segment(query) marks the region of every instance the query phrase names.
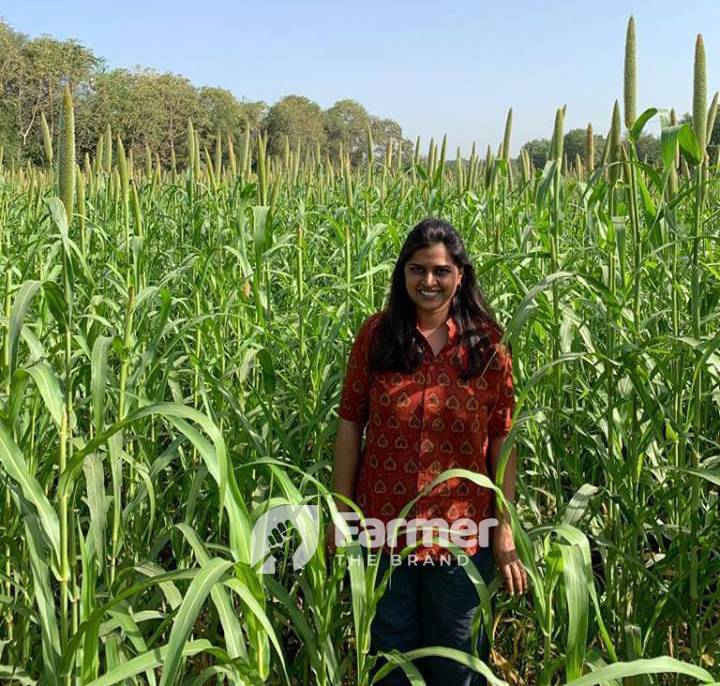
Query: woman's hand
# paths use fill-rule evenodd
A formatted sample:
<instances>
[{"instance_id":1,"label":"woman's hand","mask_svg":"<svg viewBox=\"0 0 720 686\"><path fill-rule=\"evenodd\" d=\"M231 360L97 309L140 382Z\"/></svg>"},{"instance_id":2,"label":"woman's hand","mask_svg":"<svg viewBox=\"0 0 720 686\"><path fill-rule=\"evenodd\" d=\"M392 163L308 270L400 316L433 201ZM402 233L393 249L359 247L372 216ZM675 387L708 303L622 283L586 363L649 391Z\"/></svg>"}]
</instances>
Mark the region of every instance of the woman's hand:
<instances>
[{"instance_id":1,"label":"woman's hand","mask_svg":"<svg viewBox=\"0 0 720 686\"><path fill-rule=\"evenodd\" d=\"M498 567L504 579L507 590L512 595L522 595L527 589L528 584L526 571L516 551L510 522L502 520L493 530L493 552Z\"/></svg>"}]
</instances>

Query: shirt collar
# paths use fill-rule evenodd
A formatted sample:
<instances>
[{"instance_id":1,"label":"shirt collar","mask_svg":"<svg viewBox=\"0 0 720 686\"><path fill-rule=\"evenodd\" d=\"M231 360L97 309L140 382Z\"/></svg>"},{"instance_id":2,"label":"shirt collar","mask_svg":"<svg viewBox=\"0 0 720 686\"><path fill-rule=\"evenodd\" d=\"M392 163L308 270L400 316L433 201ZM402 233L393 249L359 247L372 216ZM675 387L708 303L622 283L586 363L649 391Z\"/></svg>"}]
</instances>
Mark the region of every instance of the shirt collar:
<instances>
[{"instance_id":1,"label":"shirt collar","mask_svg":"<svg viewBox=\"0 0 720 686\"><path fill-rule=\"evenodd\" d=\"M448 343L453 344L455 343L457 338L458 330L457 326L451 314L450 313L445 323L448 328ZM415 326L419 333L419 321L416 314L416 322Z\"/></svg>"}]
</instances>

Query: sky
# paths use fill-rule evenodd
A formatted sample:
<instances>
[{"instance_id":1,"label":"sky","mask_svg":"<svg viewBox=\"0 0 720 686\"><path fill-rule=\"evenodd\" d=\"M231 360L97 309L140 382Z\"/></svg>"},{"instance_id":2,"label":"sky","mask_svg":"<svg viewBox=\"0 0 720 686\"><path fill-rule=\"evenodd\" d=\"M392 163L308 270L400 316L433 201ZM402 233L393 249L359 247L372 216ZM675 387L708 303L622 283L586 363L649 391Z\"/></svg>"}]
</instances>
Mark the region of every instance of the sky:
<instances>
[{"instance_id":1,"label":"sky","mask_svg":"<svg viewBox=\"0 0 720 686\"><path fill-rule=\"evenodd\" d=\"M431 137L448 136L448 156L452 158L458 145L466 156L474 141L482 154L489 143L495 148L502 139L507 109L513 107L513 157L526 140L551 137L555 110L566 104L566 130L592 124L597 134L607 132L614 100L621 99L625 32L629 15L635 16L638 47L638 112L651 106L684 112L692 110L692 73L695 36L702 32L707 53L709 100L720 83L720 4L718 0L653 1L582 3L559 0L532 0L430 2L426 0L367 0L363 3L309 0L252 2L209 0L194 2L151 0L111 3L83 0L3 0L0 17L18 31L33 37L43 34L76 39L106 61L108 68L142 66L186 76L195 84L228 88L236 97L273 103L287 94L305 95L325 108L348 97L362 103L371 114L396 119L408 139L420 136L424 151Z\"/></svg>"}]
</instances>

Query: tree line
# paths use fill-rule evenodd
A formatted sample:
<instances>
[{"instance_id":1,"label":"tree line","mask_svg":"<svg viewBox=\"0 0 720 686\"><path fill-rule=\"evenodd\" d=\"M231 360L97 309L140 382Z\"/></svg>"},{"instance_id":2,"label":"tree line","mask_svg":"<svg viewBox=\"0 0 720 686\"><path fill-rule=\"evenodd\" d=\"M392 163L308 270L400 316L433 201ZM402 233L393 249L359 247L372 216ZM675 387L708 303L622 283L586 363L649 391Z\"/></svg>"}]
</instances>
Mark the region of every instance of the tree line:
<instances>
[{"instance_id":1,"label":"tree line","mask_svg":"<svg viewBox=\"0 0 720 686\"><path fill-rule=\"evenodd\" d=\"M30 38L0 20L0 145L6 157L38 164L46 163L42 129L45 124L52 138L57 134L63 87L70 85L76 110L76 134L79 153L92 152L108 126L140 157L149 149L165 167L173 159L185 163L187 122L191 119L202 144L211 149L217 137L239 143L246 130L266 133L269 154L282 154L286 148L318 151L336 161L344 150L353 165L365 164L370 154L381 157L391 140L409 162L414 144L403 138L401 126L392 119L371 115L358 101L342 99L326 110L310 99L299 95L289 95L270 106L265 102L237 98L227 89L207 86L197 87L183 76L146 69L108 69L104 61L76 40L59 40L50 36ZM568 164L585 157L586 130L574 129L564 135L564 152ZM535 139L522 145L536 169L541 169L547 161L551 143L550 139ZM660 139L650 134L642 136L637 144L638 158L654 164L660 157ZM606 139L596 134L594 147L597 164ZM720 143L720 117L709 143Z\"/></svg>"},{"instance_id":2,"label":"tree line","mask_svg":"<svg viewBox=\"0 0 720 686\"><path fill-rule=\"evenodd\" d=\"M564 156L570 165L578 158L585 161L587 142L587 129L577 128L568 131L563 138L563 146ZM660 161L661 151L660 140L651 134L643 134L636 143L636 148L639 160L652 164ZM523 145L536 169L542 169L550 155L551 139L533 139ZM603 135L594 134L594 164L597 165L600 161L606 140Z\"/></svg>"},{"instance_id":3,"label":"tree line","mask_svg":"<svg viewBox=\"0 0 720 686\"><path fill-rule=\"evenodd\" d=\"M299 146L338 159L341 149L348 153L353 164L361 163L369 155L368 130L372 136L374 156L382 154L391 139L407 151L411 142L403 140L401 127L396 121L370 114L360 103L350 99L341 100L325 111L309 98L292 94L269 106L266 102L238 99L227 89L207 86L197 87L183 76L146 69L109 69L101 58L75 40L59 40L50 36L30 38L0 20L0 143L6 157L39 164L46 163L42 129L45 124L53 139L58 132L63 87L70 86L75 106L77 147L80 154L94 151L98 140L109 126L130 149L141 155L149 148L164 166L174 157L181 164L185 161L188 120L192 122L201 142L211 148L218 135L237 144L248 130L266 133L269 153L282 153L288 144L294 151Z\"/></svg>"}]
</instances>

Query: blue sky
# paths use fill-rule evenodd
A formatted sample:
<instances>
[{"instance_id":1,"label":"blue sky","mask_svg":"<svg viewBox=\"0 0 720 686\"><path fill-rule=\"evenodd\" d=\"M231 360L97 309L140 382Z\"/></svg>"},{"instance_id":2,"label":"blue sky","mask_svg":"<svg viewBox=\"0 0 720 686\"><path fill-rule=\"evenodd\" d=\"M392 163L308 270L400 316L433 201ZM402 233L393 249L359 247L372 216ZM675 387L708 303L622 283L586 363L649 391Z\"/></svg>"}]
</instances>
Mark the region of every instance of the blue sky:
<instances>
[{"instance_id":1,"label":"blue sky","mask_svg":"<svg viewBox=\"0 0 720 686\"><path fill-rule=\"evenodd\" d=\"M708 59L709 97L720 85L720 1L712 0L579 3L562 0L489 2L370 1L355 3L308 0L256 2L176 2L127 0L121 3L47 0L4 0L0 16L17 30L32 36L45 33L78 40L115 67L141 66L182 74L198 85L225 86L237 96L272 103L284 95L299 94L315 99L324 109L343 97L357 99L372 113L399 121L407 138L421 137L423 145L447 132L452 157L457 144L467 153L473 140L483 149L501 141L507 108L514 107L513 156L527 139L551 136L555 108L567 104L566 128L583 127L592 122L597 133L607 131L614 98L621 99L625 29L629 14L635 15L638 39L639 106L675 107L680 112L691 110L693 49L696 33L703 33Z\"/></svg>"}]
</instances>

